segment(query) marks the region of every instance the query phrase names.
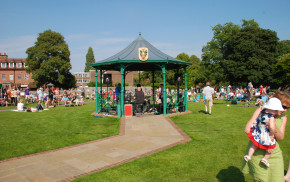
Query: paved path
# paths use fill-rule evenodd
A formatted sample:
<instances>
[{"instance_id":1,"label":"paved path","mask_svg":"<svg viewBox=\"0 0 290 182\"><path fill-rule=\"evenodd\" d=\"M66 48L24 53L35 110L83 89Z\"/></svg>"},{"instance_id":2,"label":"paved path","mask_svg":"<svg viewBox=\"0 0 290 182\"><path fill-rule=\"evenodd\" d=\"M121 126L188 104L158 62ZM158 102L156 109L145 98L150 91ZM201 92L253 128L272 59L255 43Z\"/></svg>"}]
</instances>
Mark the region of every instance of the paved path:
<instances>
[{"instance_id":1,"label":"paved path","mask_svg":"<svg viewBox=\"0 0 290 182\"><path fill-rule=\"evenodd\" d=\"M19 181L23 182L34 181L48 182L55 181L69 181L78 177L108 168L146 156L181 143L185 143L191 139L185 134L168 118L161 115L156 116L132 117L122 118L120 133L120 135L73 146L63 148L56 150L44 152L27 156L0 161L0 181L7 182L11 181L15 182Z\"/></svg>"}]
</instances>

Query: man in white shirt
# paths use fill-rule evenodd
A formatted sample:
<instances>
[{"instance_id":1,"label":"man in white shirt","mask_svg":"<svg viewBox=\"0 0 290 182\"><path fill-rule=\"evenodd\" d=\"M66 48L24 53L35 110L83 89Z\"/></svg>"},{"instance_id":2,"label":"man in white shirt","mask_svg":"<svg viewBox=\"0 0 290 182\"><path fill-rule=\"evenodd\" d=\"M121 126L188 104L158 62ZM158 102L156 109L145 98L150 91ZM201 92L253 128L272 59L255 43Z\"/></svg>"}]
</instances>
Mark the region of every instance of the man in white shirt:
<instances>
[{"instance_id":1,"label":"man in white shirt","mask_svg":"<svg viewBox=\"0 0 290 182\"><path fill-rule=\"evenodd\" d=\"M207 81L206 86L205 88L204 86L203 93L205 104L205 113L207 113L208 111L207 106L209 106L209 114L211 115L211 109L213 104L214 90L211 86L210 88L210 82L208 82Z\"/></svg>"}]
</instances>

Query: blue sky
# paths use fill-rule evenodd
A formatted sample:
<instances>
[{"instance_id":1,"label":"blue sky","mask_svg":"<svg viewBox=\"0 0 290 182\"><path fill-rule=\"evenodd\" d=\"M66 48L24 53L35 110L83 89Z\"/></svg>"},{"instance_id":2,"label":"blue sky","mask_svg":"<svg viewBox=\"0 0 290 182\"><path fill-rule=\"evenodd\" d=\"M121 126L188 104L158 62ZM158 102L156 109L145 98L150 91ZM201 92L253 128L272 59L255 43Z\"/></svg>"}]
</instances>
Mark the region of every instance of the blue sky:
<instances>
[{"instance_id":1,"label":"blue sky","mask_svg":"<svg viewBox=\"0 0 290 182\"><path fill-rule=\"evenodd\" d=\"M260 27L276 31L280 40L290 40L290 0L284 0L168 0L147 0L145 1L135 0L21 0L0 0L0 53L6 52L10 58L26 58L26 49L34 45L38 35L48 29L61 33L65 37L65 41L68 43L71 54L72 73L83 71L89 46L92 46L96 61L99 61L115 54L123 49L138 37L140 31L144 38L160 50L174 57L183 52L201 57L201 49L213 36L212 27L218 24L223 24L227 22L232 22L241 26L242 19L248 20L253 19L259 23Z\"/></svg>"}]
</instances>

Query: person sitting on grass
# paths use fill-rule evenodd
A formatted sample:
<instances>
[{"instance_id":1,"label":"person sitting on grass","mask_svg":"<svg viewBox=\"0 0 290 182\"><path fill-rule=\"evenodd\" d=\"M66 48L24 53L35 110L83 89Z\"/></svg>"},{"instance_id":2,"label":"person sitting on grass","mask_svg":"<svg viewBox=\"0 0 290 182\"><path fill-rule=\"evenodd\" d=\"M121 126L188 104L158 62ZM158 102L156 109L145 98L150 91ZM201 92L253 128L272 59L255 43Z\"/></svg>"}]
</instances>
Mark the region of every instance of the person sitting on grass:
<instances>
[{"instance_id":1,"label":"person sitting on grass","mask_svg":"<svg viewBox=\"0 0 290 182\"><path fill-rule=\"evenodd\" d=\"M24 103L23 105L22 100L19 100L18 104L17 105L17 111L24 111Z\"/></svg>"},{"instance_id":2,"label":"person sitting on grass","mask_svg":"<svg viewBox=\"0 0 290 182\"><path fill-rule=\"evenodd\" d=\"M77 96L78 95L72 95L70 104L73 105L74 103L77 107L79 104L79 100Z\"/></svg>"},{"instance_id":3,"label":"person sitting on grass","mask_svg":"<svg viewBox=\"0 0 290 182\"><path fill-rule=\"evenodd\" d=\"M280 100L276 98L271 98L266 104L263 109L259 115L255 112L253 116L250 121L253 123L252 127L249 133L247 133L249 138L252 142L252 145L249 150L248 154L244 156L244 160L247 162L249 161L255 152L257 148L264 149L266 150L266 153L264 157L261 161L265 166L269 167L268 159L269 159L276 146L276 140L274 139L275 129L275 119L279 114L279 112L283 112L284 110L283 108ZM256 124L254 124L254 121L256 121Z\"/></svg>"},{"instance_id":4,"label":"person sitting on grass","mask_svg":"<svg viewBox=\"0 0 290 182\"><path fill-rule=\"evenodd\" d=\"M263 102L263 104L264 102L265 104L268 99L267 95L265 94L267 93L262 93L261 99Z\"/></svg>"},{"instance_id":5,"label":"person sitting on grass","mask_svg":"<svg viewBox=\"0 0 290 182\"><path fill-rule=\"evenodd\" d=\"M89 98L89 101L94 101L95 98L93 94L91 94Z\"/></svg>"},{"instance_id":6,"label":"person sitting on grass","mask_svg":"<svg viewBox=\"0 0 290 182\"><path fill-rule=\"evenodd\" d=\"M64 104L65 105L69 104L69 99L67 95L65 95L61 98L63 99L61 100Z\"/></svg>"},{"instance_id":7,"label":"person sitting on grass","mask_svg":"<svg viewBox=\"0 0 290 182\"><path fill-rule=\"evenodd\" d=\"M84 104L84 100L83 96L80 96L80 102L79 100L80 105L83 105Z\"/></svg>"}]
</instances>

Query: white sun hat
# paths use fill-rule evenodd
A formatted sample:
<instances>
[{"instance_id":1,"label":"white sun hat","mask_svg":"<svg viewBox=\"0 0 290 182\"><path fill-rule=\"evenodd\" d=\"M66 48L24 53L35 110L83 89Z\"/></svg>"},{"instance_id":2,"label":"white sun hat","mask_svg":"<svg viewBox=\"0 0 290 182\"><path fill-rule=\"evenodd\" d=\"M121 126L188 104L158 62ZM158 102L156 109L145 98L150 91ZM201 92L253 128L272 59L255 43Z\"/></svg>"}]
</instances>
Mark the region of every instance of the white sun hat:
<instances>
[{"instance_id":1,"label":"white sun hat","mask_svg":"<svg viewBox=\"0 0 290 182\"><path fill-rule=\"evenodd\" d=\"M269 101L265 104L264 108L273 110L284 111L283 106L282 108L282 104L280 100L276 98L273 98L269 99Z\"/></svg>"}]
</instances>

